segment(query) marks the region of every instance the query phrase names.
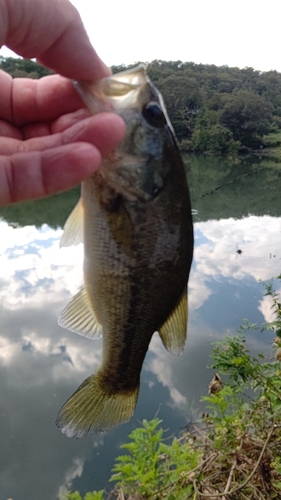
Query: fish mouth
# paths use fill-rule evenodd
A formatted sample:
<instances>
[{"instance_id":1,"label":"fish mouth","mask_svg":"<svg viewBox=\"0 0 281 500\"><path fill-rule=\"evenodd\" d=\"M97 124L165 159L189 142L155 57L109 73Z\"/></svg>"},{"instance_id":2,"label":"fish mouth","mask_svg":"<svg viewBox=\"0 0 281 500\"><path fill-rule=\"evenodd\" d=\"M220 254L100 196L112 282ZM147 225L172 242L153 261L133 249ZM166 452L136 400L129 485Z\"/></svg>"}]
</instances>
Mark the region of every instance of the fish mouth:
<instances>
[{"instance_id":1,"label":"fish mouth","mask_svg":"<svg viewBox=\"0 0 281 500\"><path fill-rule=\"evenodd\" d=\"M146 72L146 67L142 62L136 66L105 78L102 81L109 84L108 91L110 96L112 92L115 93L115 82L116 84L116 93L120 92L120 95L123 95L123 91L125 91L126 86L134 88L142 86L146 84L148 78Z\"/></svg>"},{"instance_id":2,"label":"fish mouth","mask_svg":"<svg viewBox=\"0 0 281 500\"><path fill-rule=\"evenodd\" d=\"M137 107L139 94L150 81L146 73L146 69L145 64L141 63L134 67L117 74L105 78L94 83L86 81L74 81L73 83L75 88L86 105L93 114L108 111L119 113L129 108Z\"/></svg>"}]
</instances>

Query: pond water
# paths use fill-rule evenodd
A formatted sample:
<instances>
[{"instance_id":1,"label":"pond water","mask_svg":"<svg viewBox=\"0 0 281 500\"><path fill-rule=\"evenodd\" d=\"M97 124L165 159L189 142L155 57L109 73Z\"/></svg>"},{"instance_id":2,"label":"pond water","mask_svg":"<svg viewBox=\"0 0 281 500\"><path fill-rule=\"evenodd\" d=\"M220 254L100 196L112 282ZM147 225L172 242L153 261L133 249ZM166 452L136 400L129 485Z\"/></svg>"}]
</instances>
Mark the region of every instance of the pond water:
<instances>
[{"instance_id":1,"label":"pond water","mask_svg":"<svg viewBox=\"0 0 281 500\"><path fill-rule=\"evenodd\" d=\"M185 158L194 213L195 233L195 253L189 284L189 323L187 345L181 357L174 357L165 350L156 334L153 338L142 371L140 393L136 411L130 422L107 433L78 440L69 439L60 433L54 423L59 408L85 378L96 369L100 359L102 345L100 340L91 341L59 327L56 322L60 312L82 283L82 246L58 249L63 224L79 196L79 191L75 190L46 200L7 207L0 211L0 296L0 436L1 444L0 467L0 498L4 500L45 500L56 499L67 489L78 490L82 493L106 487L114 459L120 452L119 447L131 431L143 418L150 419L157 413L170 433L176 433L200 412L200 397L207 394L209 381L214 374L205 368L210 361L211 343L237 330L245 317L254 322L260 322L271 319L270 300L263 296L263 287L258 280L267 280L281 273L281 166L267 160L256 159L239 161L208 158ZM272 354L270 335L249 332L248 345L253 352L261 351L270 358Z\"/></svg>"}]
</instances>

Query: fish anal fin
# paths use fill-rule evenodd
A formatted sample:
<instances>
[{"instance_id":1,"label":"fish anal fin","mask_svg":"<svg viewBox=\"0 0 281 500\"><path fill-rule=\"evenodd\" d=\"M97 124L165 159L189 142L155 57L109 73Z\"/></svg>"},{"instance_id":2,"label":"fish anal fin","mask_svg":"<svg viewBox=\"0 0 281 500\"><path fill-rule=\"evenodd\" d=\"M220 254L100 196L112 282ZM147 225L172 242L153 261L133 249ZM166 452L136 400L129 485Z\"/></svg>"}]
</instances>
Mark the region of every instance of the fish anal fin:
<instances>
[{"instance_id":1,"label":"fish anal fin","mask_svg":"<svg viewBox=\"0 0 281 500\"><path fill-rule=\"evenodd\" d=\"M89 338L99 338L102 334L102 327L97 320L93 310L85 287L82 287L80 291L74 296L62 312L58 320L58 323L61 327L66 328L79 334Z\"/></svg>"},{"instance_id":2,"label":"fish anal fin","mask_svg":"<svg viewBox=\"0 0 281 500\"><path fill-rule=\"evenodd\" d=\"M67 246L77 245L84 242L84 213L83 200L81 197L73 210L70 214L65 223L64 228L64 232L61 238L60 243L60 247Z\"/></svg>"},{"instance_id":3,"label":"fish anal fin","mask_svg":"<svg viewBox=\"0 0 281 500\"><path fill-rule=\"evenodd\" d=\"M187 299L187 291L185 290L178 304L172 312L168 318L158 331L161 339L166 349L173 354L178 355L183 351L186 339L187 327L188 310Z\"/></svg>"},{"instance_id":4,"label":"fish anal fin","mask_svg":"<svg viewBox=\"0 0 281 500\"><path fill-rule=\"evenodd\" d=\"M127 422L133 415L137 400L139 387L132 391L127 393L114 393L106 392L102 383L102 378L98 372L87 378L70 398L66 402L60 410L56 420L56 424L61 430L65 434L69 437L80 438L92 433L105 432L113 427Z\"/></svg>"}]
</instances>

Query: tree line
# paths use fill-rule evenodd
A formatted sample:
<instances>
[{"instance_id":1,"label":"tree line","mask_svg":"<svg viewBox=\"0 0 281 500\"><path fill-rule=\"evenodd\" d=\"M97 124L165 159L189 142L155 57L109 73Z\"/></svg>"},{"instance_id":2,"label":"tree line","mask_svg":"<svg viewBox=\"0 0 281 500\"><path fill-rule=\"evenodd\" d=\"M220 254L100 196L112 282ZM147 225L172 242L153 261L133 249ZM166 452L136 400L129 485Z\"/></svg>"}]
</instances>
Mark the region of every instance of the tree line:
<instances>
[{"instance_id":1,"label":"tree line","mask_svg":"<svg viewBox=\"0 0 281 500\"><path fill-rule=\"evenodd\" d=\"M209 65L190 62L155 60L148 64L147 72L151 79L160 90L164 98L168 113L172 122L181 145L185 151L224 153L235 150L243 150L256 149L263 145L262 139L265 134L276 132L281 128L281 74L276 71L262 72L249 67L242 69L235 67ZM126 66L112 67L113 72L123 70Z\"/></svg>"},{"instance_id":2,"label":"tree line","mask_svg":"<svg viewBox=\"0 0 281 500\"><path fill-rule=\"evenodd\" d=\"M9 57L5 57L0 55L0 69L10 74L13 78L20 77L25 77L37 79L51 74L54 72L40 65L32 60L20 58Z\"/></svg>"},{"instance_id":3,"label":"tree line","mask_svg":"<svg viewBox=\"0 0 281 500\"><path fill-rule=\"evenodd\" d=\"M263 137L267 134L281 130L281 74L276 71L262 72L249 67L242 69L235 67L209 65L190 62L153 60L147 67L148 75L162 93L166 104L167 110L176 132L179 141L184 151L220 153L226 153L260 148L263 144ZM8 72L14 77L23 77L40 78L52 72L31 60L0 56L0 68ZM113 72L118 72L133 66L112 66Z\"/></svg>"}]
</instances>

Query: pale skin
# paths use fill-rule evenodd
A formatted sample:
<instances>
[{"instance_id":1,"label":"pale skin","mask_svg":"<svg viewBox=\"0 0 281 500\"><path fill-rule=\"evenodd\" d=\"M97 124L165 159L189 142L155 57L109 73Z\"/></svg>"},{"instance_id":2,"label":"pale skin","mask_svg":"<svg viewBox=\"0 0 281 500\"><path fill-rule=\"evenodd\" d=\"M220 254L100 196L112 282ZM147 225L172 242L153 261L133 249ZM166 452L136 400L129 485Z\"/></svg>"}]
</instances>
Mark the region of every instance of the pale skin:
<instances>
[{"instance_id":1,"label":"pale skin","mask_svg":"<svg viewBox=\"0 0 281 500\"><path fill-rule=\"evenodd\" d=\"M94 81L109 75L110 71L99 58L90 43L77 10L72 5L68 0L0 0L0 46L5 45L23 57L34 58L61 75L48 76L38 80L20 78L12 79L6 72L0 71L0 205L30 199L41 198L73 187L94 173L98 168L103 157L116 147L125 135L125 126L120 117L110 113L103 113L91 117L73 88L70 79Z\"/></svg>"}]
</instances>

